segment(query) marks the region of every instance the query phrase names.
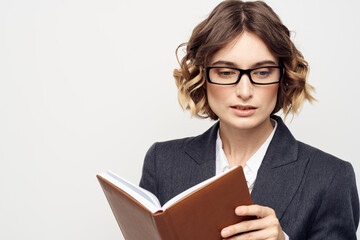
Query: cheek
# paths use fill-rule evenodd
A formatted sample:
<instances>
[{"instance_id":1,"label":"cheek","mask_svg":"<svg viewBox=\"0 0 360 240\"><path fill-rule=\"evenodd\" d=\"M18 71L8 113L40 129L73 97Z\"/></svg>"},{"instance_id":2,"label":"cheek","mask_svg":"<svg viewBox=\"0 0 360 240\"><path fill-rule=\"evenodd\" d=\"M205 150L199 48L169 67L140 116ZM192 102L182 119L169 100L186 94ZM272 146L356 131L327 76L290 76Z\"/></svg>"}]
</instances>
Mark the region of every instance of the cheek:
<instances>
[{"instance_id":1,"label":"cheek","mask_svg":"<svg viewBox=\"0 0 360 240\"><path fill-rule=\"evenodd\" d=\"M230 91L229 87L225 86L221 86L212 84L207 84L206 88L208 101L209 104L211 109L216 108L217 105L223 103L227 101L227 99L230 95Z\"/></svg>"},{"instance_id":2,"label":"cheek","mask_svg":"<svg viewBox=\"0 0 360 240\"><path fill-rule=\"evenodd\" d=\"M271 85L266 88L266 89L264 88L260 96L262 96L262 102L266 104L270 107L272 107L272 111L274 109L276 104L278 91L278 85Z\"/></svg>"}]
</instances>

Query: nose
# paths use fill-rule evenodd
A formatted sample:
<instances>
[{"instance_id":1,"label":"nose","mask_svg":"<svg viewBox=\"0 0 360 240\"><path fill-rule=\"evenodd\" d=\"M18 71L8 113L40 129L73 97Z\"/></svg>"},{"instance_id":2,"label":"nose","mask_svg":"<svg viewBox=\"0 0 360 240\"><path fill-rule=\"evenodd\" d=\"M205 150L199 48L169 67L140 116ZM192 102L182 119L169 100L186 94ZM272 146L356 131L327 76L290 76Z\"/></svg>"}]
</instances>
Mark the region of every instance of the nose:
<instances>
[{"instance_id":1,"label":"nose","mask_svg":"<svg viewBox=\"0 0 360 240\"><path fill-rule=\"evenodd\" d=\"M244 100L246 100L250 99L253 95L253 85L250 80L248 75L247 74L243 74L241 77L240 81L236 84L236 95L240 98Z\"/></svg>"}]
</instances>

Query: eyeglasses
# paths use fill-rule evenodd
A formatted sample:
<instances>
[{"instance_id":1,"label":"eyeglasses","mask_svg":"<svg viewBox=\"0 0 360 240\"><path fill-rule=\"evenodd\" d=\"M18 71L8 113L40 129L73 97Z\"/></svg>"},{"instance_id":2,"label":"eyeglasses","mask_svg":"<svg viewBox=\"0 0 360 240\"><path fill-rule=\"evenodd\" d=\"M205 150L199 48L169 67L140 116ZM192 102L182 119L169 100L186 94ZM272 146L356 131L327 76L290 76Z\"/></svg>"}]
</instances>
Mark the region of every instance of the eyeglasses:
<instances>
[{"instance_id":1,"label":"eyeglasses","mask_svg":"<svg viewBox=\"0 0 360 240\"><path fill-rule=\"evenodd\" d=\"M209 83L223 85L230 85L237 84L240 80L243 74L247 74L252 84L262 85L266 85L278 83L281 81L283 74L283 67L279 66L267 66L249 69L243 70L245 69L241 69L230 67L226 67L217 66L213 67L205 67L205 75L206 79Z\"/></svg>"}]
</instances>

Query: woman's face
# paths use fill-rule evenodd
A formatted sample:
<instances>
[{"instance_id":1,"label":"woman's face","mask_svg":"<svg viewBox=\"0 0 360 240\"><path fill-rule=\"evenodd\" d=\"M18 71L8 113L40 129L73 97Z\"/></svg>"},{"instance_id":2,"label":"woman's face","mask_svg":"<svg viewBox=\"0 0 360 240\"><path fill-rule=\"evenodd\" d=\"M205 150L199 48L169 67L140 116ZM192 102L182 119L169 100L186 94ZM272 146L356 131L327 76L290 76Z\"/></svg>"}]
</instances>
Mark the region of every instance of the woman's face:
<instances>
[{"instance_id":1,"label":"woman's face","mask_svg":"<svg viewBox=\"0 0 360 240\"><path fill-rule=\"evenodd\" d=\"M270 123L269 121L270 115L276 105L278 84L266 85L255 85L251 83L248 75L244 74L236 85L220 85L212 84L208 82L206 83L208 102L211 109L219 118L221 123L239 129L251 129L263 126ZM264 42L257 35L246 31L240 34L224 47L217 52L211 59L210 66L223 66L234 67L243 69L247 69L264 66L279 66L279 61L269 50Z\"/></svg>"}]
</instances>

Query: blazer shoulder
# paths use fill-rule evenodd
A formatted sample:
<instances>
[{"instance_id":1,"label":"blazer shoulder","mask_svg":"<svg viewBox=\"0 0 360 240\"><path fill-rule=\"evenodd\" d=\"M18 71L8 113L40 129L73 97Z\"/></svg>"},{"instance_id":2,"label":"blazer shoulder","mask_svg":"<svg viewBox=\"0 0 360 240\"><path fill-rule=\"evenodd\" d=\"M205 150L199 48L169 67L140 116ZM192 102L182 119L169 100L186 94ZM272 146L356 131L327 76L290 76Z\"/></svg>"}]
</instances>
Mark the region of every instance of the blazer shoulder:
<instances>
[{"instance_id":1,"label":"blazer shoulder","mask_svg":"<svg viewBox=\"0 0 360 240\"><path fill-rule=\"evenodd\" d=\"M173 157L181 153L183 153L185 148L195 139L200 136L195 136L191 137L188 137L164 141L160 141L153 143L147 151L145 159L146 159L152 156L156 156L155 158L159 160L160 159L169 159L169 157L173 158Z\"/></svg>"},{"instance_id":2,"label":"blazer shoulder","mask_svg":"<svg viewBox=\"0 0 360 240\"><path fill-rule=\"evenodd\" d=\"M342 174L348 174L352 175L354 172L352 165L348 162L341 159L333 155L314 147L299 141L298 142L298 153L300 159L308 159L310 163L311 168L315 171L320 171L328 174L328 176L336 174L338 172L342 172Z\"/></svg>"},{"instance_id":3,"label":"blazer shoulder","mask_svg":"<svg viewBox=\"0 0 360 240\"><path fill-rule=\"evenodd\" d=\"M184 138L175 139L164 141L160 141L153 143L151 147L149 148L148 152L154 152L152 151L161 152L172 152L181 149L196 138L197 137L186 137Z\"/></svg>"},{"instance_id":4,"label":"blazer shoulder","mask_svg":"<svg viewBox=\"0 0 360 240\"><path fill-rule=\"evenodd\" d=\"M193 137L188 137L176 139L169 140L165 141L160 141L153 144L155 144L160 148L178 147L179 147L184 145L196 138L198 136L191 136Z\"/></svg>"},{"instance_id":5,"label":"blazer shoulder","mask_svg":"<svg viewBox=\"0 0 360 240\"><path fill-rule=\"evenodd\" d=\"M345 161L329 153L325 152L322 150L307 144L297 140L298 144L299 153L304 156L304 155L310 157L310 159L315 158L320 161L326 161L331 164L338 164Z\"/></svg>"}]
</instances>

